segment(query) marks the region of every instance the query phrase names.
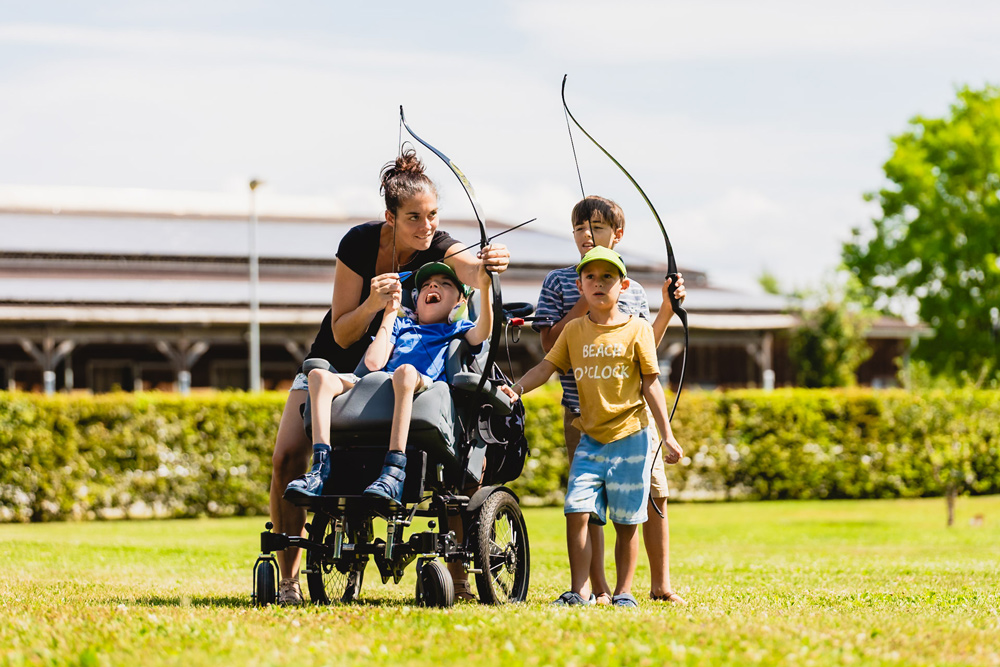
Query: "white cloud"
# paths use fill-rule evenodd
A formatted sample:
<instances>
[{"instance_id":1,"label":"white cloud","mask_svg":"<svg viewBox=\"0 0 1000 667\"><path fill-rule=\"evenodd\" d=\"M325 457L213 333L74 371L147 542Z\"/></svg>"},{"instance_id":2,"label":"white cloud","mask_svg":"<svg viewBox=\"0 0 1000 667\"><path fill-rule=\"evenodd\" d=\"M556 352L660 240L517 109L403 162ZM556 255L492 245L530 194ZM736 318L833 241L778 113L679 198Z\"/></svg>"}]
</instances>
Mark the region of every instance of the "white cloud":
<instances>
[{"instance_id":1,"label":"white cloud","mask_svg":"<svg viewBox=\"0 0 1000 667\"><path fill-rule=\"evenodd\" d=\"M985 1L952 3L945 7L936 2L845 0L835 3L814 3L797 0L687 0L664 2L653 0L620 0L611 4L601 0L545 1L516 3L517 24L552 52L589 62L667 61L817 55L899 55L900 50L965 47L978 43L996 53L996 30L1000 20L1000 4Z\"/></svg>"}]
</instances>

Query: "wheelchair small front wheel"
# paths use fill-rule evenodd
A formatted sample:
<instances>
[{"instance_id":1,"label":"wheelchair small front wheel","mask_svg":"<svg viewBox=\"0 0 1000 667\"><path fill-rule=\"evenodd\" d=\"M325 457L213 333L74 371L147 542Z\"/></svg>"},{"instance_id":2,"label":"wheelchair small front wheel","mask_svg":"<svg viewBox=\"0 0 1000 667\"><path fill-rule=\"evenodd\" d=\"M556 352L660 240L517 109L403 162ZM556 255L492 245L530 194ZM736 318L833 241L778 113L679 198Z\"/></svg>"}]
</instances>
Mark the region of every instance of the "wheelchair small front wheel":
<instances>
[{"instance_id":1,"label":"wheelchair small front wheel","mask_svg":"<svg viewBox=\"0 0 1000 667\"><path fill-rule=\"evenodd\" d=\"M276 581L276 569L272 559L263 557L257 560L254 570L254 590L253 601L256 606L262 607L275 604L277 600Z\"/></svg>"},{"instance_id":2,"label":"wheelchair small front wheel","mask_svg":"<svg viewBox=\"0 0 1000 667\"><path fill-rule=\"evenodd\" d=\"M510 492L501 489L489 496L479 509L471 537L475 566L478 571L476 580L480 601L484 604L499 604L524 601L527 597L530 569L530 556L527 532L523 517L516 499Z\"/></svg>"},{"instance_id":3,"label":"wheelchair small front wheel","mask_svg":"<svg viewBox=\"0 0 1000 667\"><path fill-rule=\"evenodd\" d=\"M454 605L454 583L448 570L443 564L435 560L425 562L418 572L417 591L417 601L420 606L431 607L449 607Z\"/></svg>"},{"instance_id":4,"label":"wheelchair small front wheel","mask_svg":"<svg viewBox=\"0 0 1000 667\"><path fill-rule=\"evenodd\" d=\"M359 595L362 587L365 567L369 558L365 555L356 555L335 560L321 556L310 549L306 555L306 570L310 599L316 604L329 604L336 601L346 603L355 600ZM328 515L317 513L311 522L308 535L311 541L327 544L333 544L335 523ZM345 542L356 544L362 533L349 525L345 531Z\"/></svg>"}]
</instances>

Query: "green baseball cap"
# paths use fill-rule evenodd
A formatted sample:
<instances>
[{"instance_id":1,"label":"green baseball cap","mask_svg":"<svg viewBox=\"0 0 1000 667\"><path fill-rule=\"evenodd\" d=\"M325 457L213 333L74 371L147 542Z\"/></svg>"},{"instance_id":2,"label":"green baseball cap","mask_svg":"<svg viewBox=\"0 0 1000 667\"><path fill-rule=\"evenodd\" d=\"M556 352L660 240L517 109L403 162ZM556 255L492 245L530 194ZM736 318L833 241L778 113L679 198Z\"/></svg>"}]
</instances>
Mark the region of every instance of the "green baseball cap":
<instances>
[{"instance_id":1,"label":"green baseball cap","mask_svg":"<svg viewBox=\"0 0 1000 667\"><path fill-rule=\"evenodd\" d=\"M618 253L611 249L603 246L595 246L585 254L576 267L577 272L579 275L585 265L594 261L606 261L617 267L623 279L627 277L627 272L626 267L622 258Z\"/></svg>"},{"instance_id":2,"label":"green baseball cap","mask_svg":"<svg viewBox=\"0 0 1000 667\"><path fill-rule=\"evenodd\" d=\"M442 262L429 262L420 267L416 272L414 282L415 286L419 290L422 286L431 276L441 274L445 275L452 279L459 291L463 296L468 297L471 291L469 287L463 284L452 267Z\"/></svg>"}]
</instances>

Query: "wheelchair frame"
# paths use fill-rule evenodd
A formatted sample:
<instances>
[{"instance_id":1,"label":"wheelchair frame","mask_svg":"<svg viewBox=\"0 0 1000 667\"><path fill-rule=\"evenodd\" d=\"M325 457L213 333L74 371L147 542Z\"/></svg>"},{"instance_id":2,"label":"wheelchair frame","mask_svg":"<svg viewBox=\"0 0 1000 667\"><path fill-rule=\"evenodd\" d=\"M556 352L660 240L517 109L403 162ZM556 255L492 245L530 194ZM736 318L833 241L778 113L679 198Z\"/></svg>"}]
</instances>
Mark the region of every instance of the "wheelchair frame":
<instances>
[{"instance_id":1,"label":"wheelchair frame","mask_svg":"<svg viewBox=\"0 0 1000 667\"><path fill-rule=\"evenodd\" d=\"M476 391L452 391L453 400L469 420L462 429L460 466L441 461L433 452L407 447L407 466L402 503L361 495L364 488L379 475L386 449L385 443L331 447L331 476L324 491L335 489L335 494L292 500L312 513L312 520L306 524L307 537L272 532L273 524L268 521L260 537L261 553L253 567L253 603L260 606L276 602L278 567L273 552L296 546L306 551L305 569L310 597L314 603L351 602L360 595L367 563L373 559L383 583L401 581L406 568L416 560L416 601L421 606L448 607L456 601L452 577L443 563L460 563L465 571L475 575L479 601L485 605L525 601L530 580L530 551L526 526L515 493L503 485L484 485L469 496L459 492L467 487L470 463L477 449L474 445L485 446L477 430L492 411L486 392L491 388L488 381L477 386ZM529 304L510 304L503 307L503 320L514 323L533 307ZM417 516L431 518L428 529L403 537ZM374 537L373 522L376 517L386 521L386 538ZM460 517L462 528L461 540L450 527L449 517ZM496 350L486 358L491 363Z\"/></svg>"}]
</instances>

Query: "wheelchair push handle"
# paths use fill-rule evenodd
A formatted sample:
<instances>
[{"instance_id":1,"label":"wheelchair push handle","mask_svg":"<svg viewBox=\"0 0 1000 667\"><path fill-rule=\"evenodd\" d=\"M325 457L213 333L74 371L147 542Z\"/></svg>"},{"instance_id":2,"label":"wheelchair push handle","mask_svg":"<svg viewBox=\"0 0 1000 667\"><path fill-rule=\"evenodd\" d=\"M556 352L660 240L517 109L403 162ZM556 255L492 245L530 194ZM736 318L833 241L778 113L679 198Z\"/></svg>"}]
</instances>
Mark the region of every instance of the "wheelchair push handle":
<instances>
[{"instance_id":1,"label":"wheelchair push handle","mask_svg":"<svg viewBox=\"0 0 1000 667\"><path fill-rule=\"evenodd\" d=\"M509 324L516 327L523 326L527 318L534 310L534 305L528 302L512 302L503 304L503 312L505 321Z\"/></svg>"}]
</instances>

